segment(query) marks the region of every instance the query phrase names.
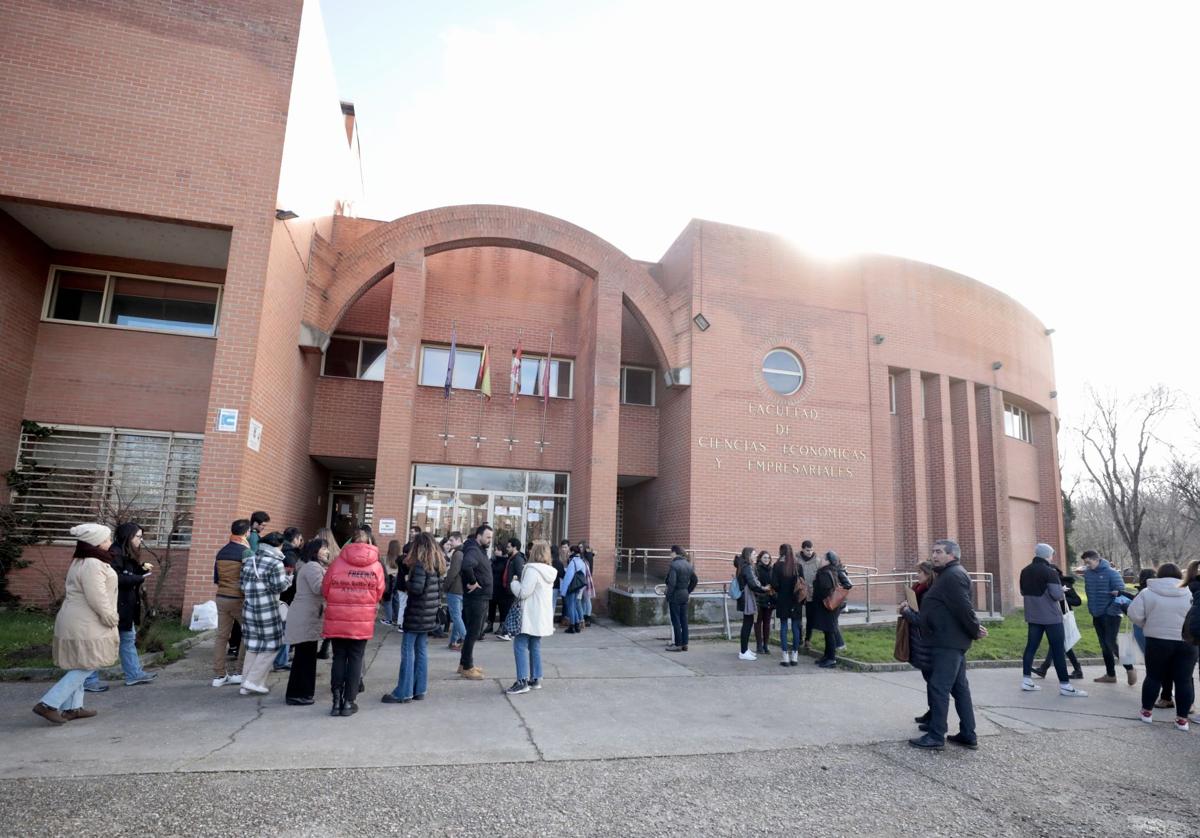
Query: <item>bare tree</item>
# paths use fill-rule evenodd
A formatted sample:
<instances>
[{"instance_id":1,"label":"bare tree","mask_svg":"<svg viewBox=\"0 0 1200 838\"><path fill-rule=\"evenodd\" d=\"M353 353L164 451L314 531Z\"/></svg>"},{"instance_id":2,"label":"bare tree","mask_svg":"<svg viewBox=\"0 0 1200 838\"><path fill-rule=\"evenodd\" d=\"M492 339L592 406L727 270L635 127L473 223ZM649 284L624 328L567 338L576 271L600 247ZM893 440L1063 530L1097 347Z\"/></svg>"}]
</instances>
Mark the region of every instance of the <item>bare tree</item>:
<instances>
[{"instance_id":1,"label":"bare tree","mask_svg":"<svg viewBox=\"0 0 1200 838\"><path fill-rule=\"evenodd\" d=\"M1157 440L1156 431L1161 422L1177 405L1176 393L1160 385L1127 402L1090 392L1092 407L1090 418L1080 431L1081 454L1085 469L1108 508L1114 525L1135 569L1141 569L1141 533L1147 511L1145 500L1148 478L1152 479L1146 458ZM1127 438L1123 431L1130 428L1134 429Z\"/></svg>"}]
</instances>

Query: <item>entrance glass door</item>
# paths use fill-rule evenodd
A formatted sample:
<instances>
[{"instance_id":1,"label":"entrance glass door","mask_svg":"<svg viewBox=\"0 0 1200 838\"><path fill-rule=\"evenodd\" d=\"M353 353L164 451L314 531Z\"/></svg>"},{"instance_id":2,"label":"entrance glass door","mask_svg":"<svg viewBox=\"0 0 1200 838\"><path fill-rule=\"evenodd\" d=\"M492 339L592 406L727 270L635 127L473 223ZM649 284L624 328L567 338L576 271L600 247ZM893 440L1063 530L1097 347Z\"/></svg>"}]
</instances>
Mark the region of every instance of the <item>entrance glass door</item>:
<instances>
[{"instance_id":1,"label":"entrance glass door","mask_svg":"<svg viewBox=\"0 0 1200 838\"><path fill-rule=\"evenodd\" d=\"M494 543L501 552L507 540L514 537L521 540L524 549L523 532L523 517L524 495L514 495L494 494L492 497L493 509L491 521L494 531Z\"/></svg>"},{"instance_id":2,"label":"entrance glass door","mask_svg":"<svg viewBox=\"0 0 1200 838\"><path fill-rule=\"evenodd\" d=\"M361 493L332 493L330 505L330 516L329 527L339 545L346 545L361 521L365 502L365 495Z\"/></svg>"},{"instance_id":3,"label":"entrance glass door","mask_svg":"<svg viewBox=\"0 0 1200 838\"><path fill-rule=\"evenodd\" d=\"M479 525L490 520L489 516L491 508L491 495L487 493L472 493L460 492L457 496L453 516L454 524L453 529L462 533L464 539L470 537Z\"/></svg>"}]
</instances>

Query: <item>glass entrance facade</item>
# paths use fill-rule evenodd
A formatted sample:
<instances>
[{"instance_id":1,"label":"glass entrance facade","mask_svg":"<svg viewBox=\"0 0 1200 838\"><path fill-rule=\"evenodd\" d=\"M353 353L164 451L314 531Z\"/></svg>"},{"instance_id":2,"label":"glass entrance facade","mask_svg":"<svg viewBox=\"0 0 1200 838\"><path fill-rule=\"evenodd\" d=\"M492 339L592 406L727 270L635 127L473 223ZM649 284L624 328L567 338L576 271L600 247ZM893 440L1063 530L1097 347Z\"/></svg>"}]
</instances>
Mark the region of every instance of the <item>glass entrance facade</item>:
<instances>
[{"instance_id":1,"label":"glass entrance facade","mask_svg":"<svg viewBox=\"0 0 1200 838\"><path fill-rule=\"evenodd\" d=\"M473 529L485 521L493 525L495 544L502 545L507 538L516 537L525 545L536 539L546 539L553 545L566 536L569 475L565 473L419 464L414 466L409 522L439 539L455 529L468 536Z\"/></svg>"}]
</instances>

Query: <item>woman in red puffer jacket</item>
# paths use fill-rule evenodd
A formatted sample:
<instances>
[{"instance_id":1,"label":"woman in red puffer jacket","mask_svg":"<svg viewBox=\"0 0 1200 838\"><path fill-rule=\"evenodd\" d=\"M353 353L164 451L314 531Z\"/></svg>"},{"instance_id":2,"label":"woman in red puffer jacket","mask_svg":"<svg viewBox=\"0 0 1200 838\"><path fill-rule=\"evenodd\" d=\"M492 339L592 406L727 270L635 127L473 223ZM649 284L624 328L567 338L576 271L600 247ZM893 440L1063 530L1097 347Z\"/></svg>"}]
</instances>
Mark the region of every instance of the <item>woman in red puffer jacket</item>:
<instances>
[{"instance_id":1,"label":"woman in red puffer jacket","mask_svg":"<svg viewBox=\"0 0 1200 838\"><path fill-rule=\"evenodd\" d=\"M385 578L378 551L367 528L359 528L350 542L341 550L324 577L321 590L325 601L323 636L332 639L333 655L331 678L333 701L330 716L349 716L357 712L356 698L359 690L366 642L373 636L378 604L385 588Z\"/></svg>"}]
</instances>

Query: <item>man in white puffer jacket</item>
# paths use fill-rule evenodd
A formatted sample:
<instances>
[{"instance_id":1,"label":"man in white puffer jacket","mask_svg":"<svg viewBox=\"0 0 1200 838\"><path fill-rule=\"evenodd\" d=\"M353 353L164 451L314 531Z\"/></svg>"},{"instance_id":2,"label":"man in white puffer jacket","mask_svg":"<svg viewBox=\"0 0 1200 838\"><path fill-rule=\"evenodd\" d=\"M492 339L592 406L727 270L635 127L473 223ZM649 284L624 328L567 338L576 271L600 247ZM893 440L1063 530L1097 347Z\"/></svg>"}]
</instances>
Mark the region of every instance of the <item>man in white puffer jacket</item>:
<instances>
[{"instance_id":1,"label":"man in white puffer jacket","mask_svg":"<svg viewBox=\"0 0 1200 838\"><path fill-rule=\"evenodd\" d=\"M511 609L519 609L520 628L513 641L517 680L506 692L510 695L522 694L541 687L542 669L540 650L541 638L554 634L554 606L553 593L557 572L551 563L551 548L546 540L533 541L520 576L511 581L510 588L515 599ZM510 622L518 619L510 614Z\"/></svg>"},{"instance_id":2,"label":"man in white puffer jacket","mask_svg":"<svg viewBox=\"0 0 1200 838\"><path fill-rule=\"evenodd\" d=\"M1152 723L1152 710L1163 681L1171 680L1175 687L1176 729L1186 732L1189 728L1188 717L1194 698L1194 688L1191 676L1197 662L1197 647L1183 640L1182 628L1192 603L1192 593L1182 584L1182 574L1178 566L1172 563L1164 563L1158 567L1156 577L1148 580L1147 586L1128 607L1128 615L1135 624L1142 626L1146 639L1146 677L1143 684L1140 718L1144 723Z\"/></svg>"}]
</instances>

